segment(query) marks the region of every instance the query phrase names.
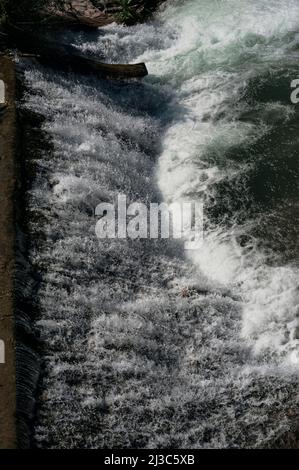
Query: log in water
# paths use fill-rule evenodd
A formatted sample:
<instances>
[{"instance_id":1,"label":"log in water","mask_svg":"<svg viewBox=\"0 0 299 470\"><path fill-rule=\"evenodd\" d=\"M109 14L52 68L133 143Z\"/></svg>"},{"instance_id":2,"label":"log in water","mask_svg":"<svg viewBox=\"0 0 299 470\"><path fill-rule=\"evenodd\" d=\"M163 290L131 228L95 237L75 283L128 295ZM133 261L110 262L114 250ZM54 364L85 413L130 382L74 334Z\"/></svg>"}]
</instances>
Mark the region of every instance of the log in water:
<instances>
[{"instance_id":1,"label":"log in water","mask_svg":"<svg viewBox=\"0 0 299 470\"><path fill-rule=\"evenodd\" d=\"M9 32L10 39L14 41L20 51L24 53L35 54L38 60L56 68L66 69L70 68L85 74L93 73L102 78L120 79L141 78L145 77L148 73L147 69L144 63L128 64L116 64L104 63L93 57L89 57L78 51L71 45L65 45L53 40L45 39L44 37L16 29L11 29Z\"/></svg>"}]
</instances>

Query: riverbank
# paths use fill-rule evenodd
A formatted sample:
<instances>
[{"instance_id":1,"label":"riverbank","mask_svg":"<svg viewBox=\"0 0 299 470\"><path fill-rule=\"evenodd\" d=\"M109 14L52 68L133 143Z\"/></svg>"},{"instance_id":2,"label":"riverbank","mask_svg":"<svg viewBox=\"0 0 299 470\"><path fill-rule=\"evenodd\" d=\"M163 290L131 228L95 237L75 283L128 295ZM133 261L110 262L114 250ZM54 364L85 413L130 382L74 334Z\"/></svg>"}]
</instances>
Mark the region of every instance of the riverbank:
<instances>
[{"instance_id":1,"label":"riverbank","mask_svg":"<svg viewBox=\"0 0 299 470\"><path fill-rule=\"evenodd\" d=\"M128 26L147 21L158 8L166 0L133 0L129 2L115 0L110 2L98 0L74 0L52 3L45 1L43 5L37 8L33 0L29 0L29 6L31 1L31 10L27 9L17 8L9 10L0 3L0 51L1 49L1 42L5 38L7 31L7 26L11 27L12 25L20 31L41 31L65 28L66 27L70 28L95 29L114 23L124 24Z\"/></svg>"},{"instance_id":2,"label":"riverbank","mask_svg":"<svg viewBox=\"0 0 299 470\"><path fill-rule=\"evenodd\" d=\"M6 57L0 57L0 79L4 81L6 88L6 98L8 106L0 120L0 201L1 205L0 218L1 229L0 234L0 339L5 343L5 363L0 365L0 448L16 448L16 424L15 420L16 406L16 384L15 361L15 330L14 307L14 266L15 262L14 251L15 232L14 223L14 195L16 175L15 155L16 151L16 120L15 97L16 81L14 64L12 60Z\"/></svg>"}]
</instances>

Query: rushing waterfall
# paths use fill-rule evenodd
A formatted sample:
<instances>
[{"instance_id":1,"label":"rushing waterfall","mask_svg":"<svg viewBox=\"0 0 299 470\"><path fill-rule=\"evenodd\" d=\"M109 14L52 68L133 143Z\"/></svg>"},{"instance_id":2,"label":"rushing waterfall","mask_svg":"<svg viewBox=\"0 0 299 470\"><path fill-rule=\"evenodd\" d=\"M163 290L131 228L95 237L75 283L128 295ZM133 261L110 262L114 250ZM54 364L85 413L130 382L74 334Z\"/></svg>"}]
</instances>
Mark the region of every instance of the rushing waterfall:
<instances>
[{"instance_id":1,"label":"rushing waterfall","mask_svg":"<svg viewBox=\"0 0 299 470\"><path fill-rule=\"evenodd\" d=\"M29 152L31 184L25 196L28 207L29 261L39 279L36 301L38 308L34 326L41 356L41 376L34 425L34 444L39 447L86 448L109 447L142 447L155 448L280 447L291 445L296 439L298 412L299 321L298 316L298 134L299 108L290 101L292 79L299 78L299 5L297 0L182 0L168 2L151 22L129 28L113 24L95 32L72 32L60 38L84 52L112 62L146 62L150 74L143 82L108 82L22 63L28 89L22 107L45 117L41 128L51 141L41 152ZM126 194L130 201L154 202L201 201L204 207L204 242L200 250L185 251L180 240L115 239L98 241L95 234L95 207L102 202L115 202L119 194Z\"/></svg>"}]
</instances>

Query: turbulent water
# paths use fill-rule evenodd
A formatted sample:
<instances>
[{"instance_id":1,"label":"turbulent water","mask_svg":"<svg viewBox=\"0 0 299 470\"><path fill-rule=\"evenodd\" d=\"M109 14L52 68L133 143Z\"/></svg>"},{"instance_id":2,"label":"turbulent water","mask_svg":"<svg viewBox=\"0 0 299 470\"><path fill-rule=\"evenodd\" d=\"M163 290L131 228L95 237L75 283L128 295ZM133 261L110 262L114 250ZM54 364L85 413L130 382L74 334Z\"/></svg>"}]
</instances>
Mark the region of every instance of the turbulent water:
<instances>
[{"instance_id":1,"label":"turbulent water","mask_svg":"<svg viewBox=\"0 0 299 470\"><path fill-rule=\"evenodd\" d=\"M84 52L112 62L146 61L150 74L143 82L113 83L24 64L27 88L24 107L44 116L43 130L52 142L30 160L34 170L26 199L29 208L30 262L40 280L36 295L38 310L34 328L39 341L42 369L34 428L34 442L37 447L87 448L110 447L186 447L191 448L296 446L298 415L299 320L298 315L298 139L299 105L291 104L291 81L299 77L299 5L297 0L189 0L168 2L152 22L130 28L112 25L93 33L68 33L63 39ZM95 233L95 207L101 202L116 202L118 194L127 194L129 201L158 202L199 201L204 203L204 243L199 250L185 251L181 240L97 240Z\"/></svg>"}]
</instances>

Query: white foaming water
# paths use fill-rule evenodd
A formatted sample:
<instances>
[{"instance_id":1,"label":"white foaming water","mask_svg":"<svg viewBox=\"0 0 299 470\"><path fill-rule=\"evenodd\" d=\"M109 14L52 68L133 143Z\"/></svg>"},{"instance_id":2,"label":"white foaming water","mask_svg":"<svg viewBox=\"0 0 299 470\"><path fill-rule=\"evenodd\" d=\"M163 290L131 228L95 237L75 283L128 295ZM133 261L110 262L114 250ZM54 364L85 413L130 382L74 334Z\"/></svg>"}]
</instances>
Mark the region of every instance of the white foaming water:
<instances>
[{"instance_id":1,"label":"white foaming water","mask_svg":"<svg viewBox=\"0 0 299 470\"><path fill-rule=\"evenodd\" d=\"M147 52L139 58L147 61L150 70L163 82L170 81L176 90L175 100L182 109L179 117L166 133L158 173L159 186L168 202L200 197L204 200L207 192L212 192L218 180L234 178L236 168L222 168L226 150L233 146L251 145L270 130L267 122L250 123L237 120L245 110L247 103L239 102L249 81L273 68L297 61L293 48L294 38L286 35L299 28L299 4L294 1L264 1L252 2L246 1L192 1L180 3L175 9L166 11L162 16L169 28L174 28L177 33L177 40L167 50ZM231 287L239 293L244 301L242 335L252 346L255 353L260 354L269 351L281 357L285 365L298 367L298 320L298 268L290 266L268 267L266 258L261 251L239 246L236 238L247 230L237 225L227 232L221 226L206 229L204 246L197 252L190 254L191 258L208 278ZM211 148L216 155L220 165L207 166L205 156ZM281 105L279 111L287 119L291 111L289 105ZM248 162L238 167L237 172L247 171ZM216 119L221 112L224 118ZM270 102L263 107L275 105Z\"/></svg>"},{"instance_id":2,"label":"white foaming water","mask_svg":"<svg viewBox=\"0 0 299 470\"><path fill-rule=\"evenodd\" d=\"M255 229L268 214L256 202L258 192L252 183L264 156L261 141L269 136L275 126L293 123L295 112L286 101L274 98L259 100L254 93L270 82L267 73L271 70L273 81L281 79L277 71L288 71L296 56L296 31L299 15L299 5L294 1L191 1L171 3L152 23L131 28L113 25L94 35L70 34L67 39L83 51L104 55L111 61L146 61L151 75L142 83L118 84L50 72L44 69L26 68L26 79L30 90L24 106L47 117L43 128L51 138L54 150L36 155L36 171L29 196L32 246L30 260L42 277L38 295L41 313L35 326L43 344L44 376L35 433L37 445L44 447L242 447L281 446L293 440L297 397L297 270L295 261L275 262L277 257L272 246L263 246ZM98 243L95 237L94 208L101 202L116 202L118 193L127 194L132 201L156 202L162 199L168 202L192 200L203 201L207 208L204 246L198 251L184 252L181 245L170 241L116 240Z\"/></svg>"}]
</instances>

